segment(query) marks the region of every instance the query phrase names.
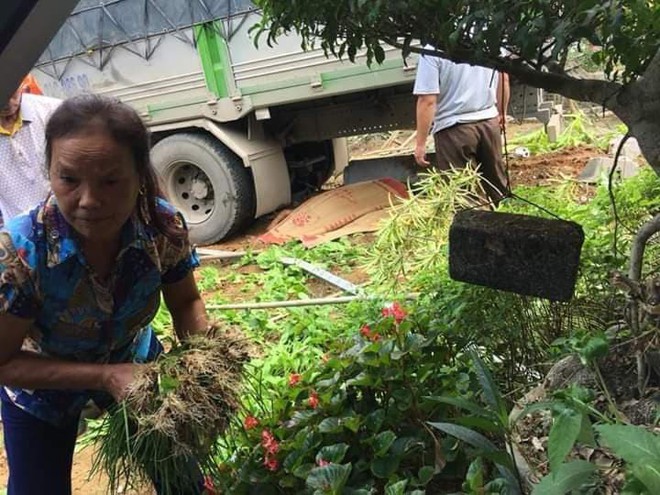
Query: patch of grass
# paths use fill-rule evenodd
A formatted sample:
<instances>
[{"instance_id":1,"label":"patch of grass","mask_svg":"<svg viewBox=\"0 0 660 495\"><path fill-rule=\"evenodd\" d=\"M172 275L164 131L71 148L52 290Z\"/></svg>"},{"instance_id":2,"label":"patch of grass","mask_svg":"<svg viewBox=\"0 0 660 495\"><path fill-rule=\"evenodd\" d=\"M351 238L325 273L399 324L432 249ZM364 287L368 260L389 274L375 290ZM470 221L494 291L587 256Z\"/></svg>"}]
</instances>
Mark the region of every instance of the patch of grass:
<instances>
[{"instance_id":1,"label":"patch of grass","mask_svg":"<svg viewBox=\"0 0 660 495\"><path fill-rule=\"evenodd\" d=\"M200 277L196 284L201 292L207 292L212 291L216 289L218 285L218 280L220 276L220 272L216 267L212 266L203 266L199 271Z\"/></svg>"},{"instance_id":2,"label":"patch of grass","mask_svg":"<svg viewBox=\"0 0 660 495\"><path fill-rule=\"evenodd\" d=\"M516 147L525 147L534 155L549 153L560 150L564 148L585 145L592 145L604 150L608 148L610 140L615 136L619 134L625 134L626 130L625 126L621 124L613 131L598 135L593 129L593 124L583 112L564 115L566 125L555 142L550 141L548 135L543 128L529 133L513 137L509 140L508 146L511 151Z\"/></svg>"}]
</instances>

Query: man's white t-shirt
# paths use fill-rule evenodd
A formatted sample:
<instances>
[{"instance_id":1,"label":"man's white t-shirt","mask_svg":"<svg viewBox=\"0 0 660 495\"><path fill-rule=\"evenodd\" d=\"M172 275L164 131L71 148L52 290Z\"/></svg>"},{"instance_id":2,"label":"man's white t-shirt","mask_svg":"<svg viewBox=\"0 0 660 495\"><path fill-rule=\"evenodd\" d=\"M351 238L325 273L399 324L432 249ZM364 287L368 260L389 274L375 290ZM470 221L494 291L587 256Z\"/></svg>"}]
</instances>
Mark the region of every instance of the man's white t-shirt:
<instances>
[{"instance_id":1,"label":"man's white t-shirt","mask_svg":"<svg viewBox=\"0 0 660 495\"><path fill-rule=\"evenodd\" d=\"M12 136L0 135L0 212L2 216L0 224L32 208L45 199L50 186L46 176L45 149L45 129L48 118L60 103L58 99L25 93L22 97L20 108L20 114L23 122L21 128Z\"/></svg>"},{"instance_id":2,"label":"man's white t-shirt","mask_svg":"<svg viewBox=\"0 0 660 495\"><path fill-rule=\"evenodd\" d=\"M499 74L493 69L465 64L458 64L442 58L425 55L420 55L418 64L414 90L414 95L438 94L438 99L432 133L451 127L457 124L473 122L498 117L496 98L499 79ZM433 50L431 46L424 47Z\"/></svg>"}]
</instances>

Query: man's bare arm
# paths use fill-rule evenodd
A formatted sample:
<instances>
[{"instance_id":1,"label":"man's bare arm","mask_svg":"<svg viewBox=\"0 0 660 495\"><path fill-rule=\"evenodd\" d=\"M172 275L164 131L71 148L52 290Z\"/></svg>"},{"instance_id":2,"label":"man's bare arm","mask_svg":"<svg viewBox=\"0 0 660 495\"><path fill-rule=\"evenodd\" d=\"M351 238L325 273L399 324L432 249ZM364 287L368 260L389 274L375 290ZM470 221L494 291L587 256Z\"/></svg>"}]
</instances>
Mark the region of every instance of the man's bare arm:
<instances>
[{"instance_id":1,"label":"man's bare arm","mask_svg":"<svg viewBox=\"0 0 660 495\"><path fill-rule=\"evenodd\" d=\"M426 142L431 129L436 109L438 96L437 94L431 94L427 95L420 95L417 97L416 112L416 137L415 160L417 164L423 167L428 167L430 164L426 157Z\"/></svg>"}]
</instances>

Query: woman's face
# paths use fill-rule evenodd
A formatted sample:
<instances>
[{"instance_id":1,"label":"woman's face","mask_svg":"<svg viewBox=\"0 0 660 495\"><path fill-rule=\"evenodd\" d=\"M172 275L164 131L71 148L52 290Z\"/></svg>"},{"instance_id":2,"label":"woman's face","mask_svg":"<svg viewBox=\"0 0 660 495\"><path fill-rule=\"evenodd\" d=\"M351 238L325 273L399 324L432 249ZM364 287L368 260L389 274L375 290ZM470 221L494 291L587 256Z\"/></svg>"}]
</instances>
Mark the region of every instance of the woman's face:
<instances>
[{"instance_id":1,"label":"woman's face","mask_svg":"<svg viewBox=\"0 0 660 495\"><path fill-rule=\"evenodd\" d=\"M0 109L0 117L11 117L17 114L19 110L23 93L22 88L18 88L12 95L6 103Z\"/></svg>"},{"instance_id":2,"label":"woman's face","mask_svg":"<svg viewBox=\"0 0 660 495\"><path fill-rule=\"evenodd\" d=\"M140 187L140 179L137 172L135 161L129 148L116 142L110 134L99 124L90 124L89 128L81 133L53 140L51 144L51 160L49 166L51 186L63 216L85 241L96 243L117 240L123 226L135 210Z\"/></svg>"}]
</instances>

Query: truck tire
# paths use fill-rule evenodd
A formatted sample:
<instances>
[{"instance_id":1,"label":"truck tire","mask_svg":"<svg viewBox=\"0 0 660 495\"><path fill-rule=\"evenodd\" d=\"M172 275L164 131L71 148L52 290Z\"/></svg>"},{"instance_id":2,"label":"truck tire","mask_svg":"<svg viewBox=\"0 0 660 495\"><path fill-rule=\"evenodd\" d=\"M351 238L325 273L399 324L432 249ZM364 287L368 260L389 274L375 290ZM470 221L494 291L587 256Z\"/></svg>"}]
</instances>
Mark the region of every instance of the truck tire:
<instances>
[{"instance_id":1,"label":"truck tire","mask_svg":"<svg viewBox=\"0 0 660 495\"><path fill-rule=\"evenodd\" d=\"M191 243L202 245L207 245L218 241L233 233L254 218L255 206L255 193L251 172L243 164L241 159L215 138L209 135L189 133L182 133L169 136L158 142L153 148L151 153L152 163L160 176L168 198L183 215L189 227Z\"/></svg>"}]
</instances>

